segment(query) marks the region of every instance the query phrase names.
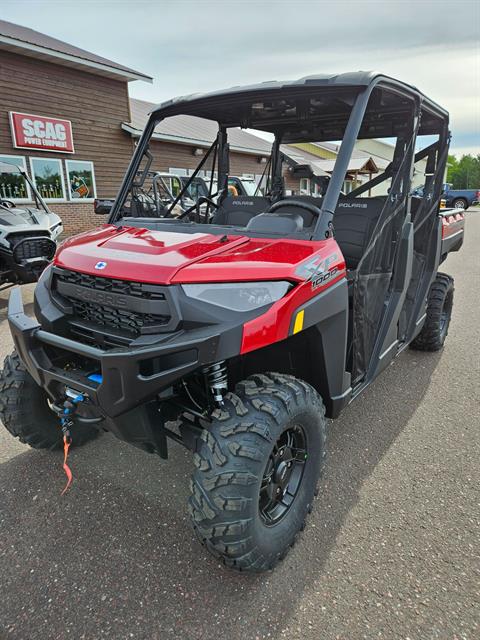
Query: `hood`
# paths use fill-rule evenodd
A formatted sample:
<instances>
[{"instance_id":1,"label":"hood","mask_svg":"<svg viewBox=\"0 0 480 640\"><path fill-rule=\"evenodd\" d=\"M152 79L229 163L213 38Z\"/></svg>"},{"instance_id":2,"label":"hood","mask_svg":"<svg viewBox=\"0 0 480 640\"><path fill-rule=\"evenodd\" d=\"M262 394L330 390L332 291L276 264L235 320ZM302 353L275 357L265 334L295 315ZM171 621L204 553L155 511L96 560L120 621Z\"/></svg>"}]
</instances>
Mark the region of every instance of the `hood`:
<instances>
[{"instance_id":1,"label":"hood","mask_svg":"<svg viewBox=\"0 0 480 640\"><path fill-rule=\"evenodd\" d=\"M21 207L7 208L0 205L0 228L5 232L13 231L8 227L23 227L29 229L33 226L44 229L48 229L55 224L60 223L60 219L56 214L52 213L47 214L44 210L31 207Z\"/></svg>"},{"instance_id":2,"label":"hood","mask_svg":"<svg viewBox=\"0 0 480 640\"><path fill-rule=\"evenodd\" d=\"M240 281L290 278L296 280L295 269L298 264L318 251L324 243L298 240L273 240L230 235L220 236L207 233L184 233L157 231L135 228L118 228L112 225L106 225L100 229L77 236L63 243L56 255L55 262L58 267L104 277L161 284Z\"/></svg>"}]
</instances>

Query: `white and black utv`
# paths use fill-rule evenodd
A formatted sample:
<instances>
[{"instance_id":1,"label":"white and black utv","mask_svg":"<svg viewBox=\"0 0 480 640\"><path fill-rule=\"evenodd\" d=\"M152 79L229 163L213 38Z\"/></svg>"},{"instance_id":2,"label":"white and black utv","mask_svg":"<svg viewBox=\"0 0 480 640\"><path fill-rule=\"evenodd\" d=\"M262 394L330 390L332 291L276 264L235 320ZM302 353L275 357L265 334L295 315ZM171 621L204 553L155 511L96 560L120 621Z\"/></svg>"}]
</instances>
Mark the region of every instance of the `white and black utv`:
<instances>
[{"instance_id":1,"label":"white and black utv","mask_svg":"<svg viewBox=\"0 0 480 640\"><path fill-rule=\"evenodd\" d=\"M16 165L0 162L0 185L9 184L9 178L21 176L28 184L32 196L33 204L17 204L15 194L9 198L5 189L0 189L0 287L5 288L14 284L19 284L35 282L47 264L53 259L57 246L56 240L63 231L62 221L59 216L50 210L26 172Z\"/></svg>"}]
</instances>

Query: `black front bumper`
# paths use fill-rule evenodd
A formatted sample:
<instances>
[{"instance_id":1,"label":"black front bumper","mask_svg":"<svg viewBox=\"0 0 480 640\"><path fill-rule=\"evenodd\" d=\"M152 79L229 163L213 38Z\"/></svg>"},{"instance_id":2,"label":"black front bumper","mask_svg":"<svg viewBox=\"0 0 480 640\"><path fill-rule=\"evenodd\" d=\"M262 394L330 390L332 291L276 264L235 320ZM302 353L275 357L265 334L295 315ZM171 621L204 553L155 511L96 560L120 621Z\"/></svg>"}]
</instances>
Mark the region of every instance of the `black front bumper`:
<instances>
[{"instance_id":1,"label":"black front bumper","mask_svg":"<svg viewBox=\"0 0 480 640\"><path fill-rule=\"evenodd\" d=\"M1 248L0 251L0 258L2 266L1 270L0 281L5 282L26 284L37 281L40 274L48 264L50 260L42 257L26 261L18 262L11 251Z\"/></svg>"},{"instance_id":2,"label":"black front bumper","mask_svg":"<svg viewBox=\"0 0 480 640\"><path fill-rule=\"evenodd\" d=\"M194 330L177 332L160 344L147 347L130 347L105 350L92 346L43 330L37 322L25 314L20 289L16 288L11 292L8 309L8 319L15 346L23 363L36 382L44 388L54 402L63 396L65 386L76 390L86 395L102 416L115 418L151 400L174 383L203 365L239 354L243 322L202 327ZM58 354L75 356L89 363L88 370L61 367L54 365ZM98 384L88 379L88 375L94 372L101 374L102 382Z\"/></svg>"}]
</instances>

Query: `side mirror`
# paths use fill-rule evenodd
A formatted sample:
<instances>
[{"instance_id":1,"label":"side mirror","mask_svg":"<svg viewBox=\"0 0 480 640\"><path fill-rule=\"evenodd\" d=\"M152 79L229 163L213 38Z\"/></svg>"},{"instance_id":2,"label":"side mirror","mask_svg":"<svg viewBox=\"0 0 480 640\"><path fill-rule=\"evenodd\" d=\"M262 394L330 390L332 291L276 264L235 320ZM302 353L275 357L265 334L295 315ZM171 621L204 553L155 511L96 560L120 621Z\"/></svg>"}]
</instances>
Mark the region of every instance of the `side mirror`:
<instances>
[{"instance_id":1,"label":"side mirror","mask_svg":"<svg viewBox=\"0 0 480 640\"><path fill-rule=\"evenodd\" d=\"M104 215L110 214L114 201L109 199L94 199L94 208L95 214Z\"/></svg>"}]
</instances>

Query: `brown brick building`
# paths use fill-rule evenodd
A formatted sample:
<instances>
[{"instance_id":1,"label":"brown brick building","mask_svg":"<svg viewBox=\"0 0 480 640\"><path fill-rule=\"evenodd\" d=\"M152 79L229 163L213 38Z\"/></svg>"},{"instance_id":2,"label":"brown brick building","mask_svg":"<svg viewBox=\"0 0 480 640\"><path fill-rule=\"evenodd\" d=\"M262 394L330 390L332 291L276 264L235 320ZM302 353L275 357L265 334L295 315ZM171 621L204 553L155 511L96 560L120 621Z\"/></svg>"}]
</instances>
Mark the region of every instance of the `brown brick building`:
<instances>
[{"instance_id":1,"label":"brown brick building","mask_svg":"<svg viewBox=\"0 0 480 640\"><path fill-rule=\"evenodd\" d=\"M128 83L135 80L152 81L148 76L30 29L0 20L0 160L24 166L51 208L62 216L66 233L70 234L96 226L105 219L93 213L94 197L109 198L115 195L152 104L129 99ZM216 123L195 118L179 117L164 122L159 127L152 145L157 162L156 169L186 174L196 166L216 135ZM263 173L271 144L242 130L232 130L229 134L232 152L231 173L257 178ZM26 186L5 184L0 181L0 196L19 202L27 202L31 199Z\"/></svg>"},{"instance_id":2,"label":"brown brick building","mask_svg":"<svg viewBox=\"0 0 480 640\"><path fill-rule=\"evenodd\" d=\"M126 167L133 148L132 139L121 130L121 123L130 120L128 82L135 80L152 80L148 76L24 27L0 21L0 159L23 165L34 178L39 189L51 208L62 216L67 233L98 225L99 219L93 215L93 197L109 197L115 193ZM61 125L71 129L74 152L69 153L45 148L53 141L49 138L48 119L70 121ZM9 186L0 184L0 195L19 201L28 200L29 193L5 191ZM14 117L21 131L14 131ZM72 179L79 179L73 185Z\"/></svg>"}]
</instances>

